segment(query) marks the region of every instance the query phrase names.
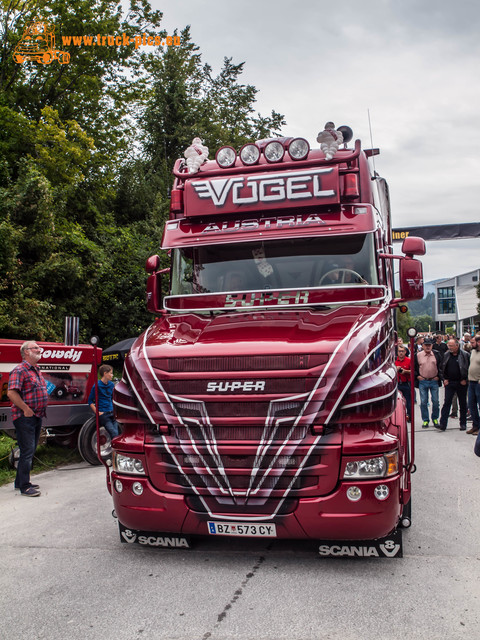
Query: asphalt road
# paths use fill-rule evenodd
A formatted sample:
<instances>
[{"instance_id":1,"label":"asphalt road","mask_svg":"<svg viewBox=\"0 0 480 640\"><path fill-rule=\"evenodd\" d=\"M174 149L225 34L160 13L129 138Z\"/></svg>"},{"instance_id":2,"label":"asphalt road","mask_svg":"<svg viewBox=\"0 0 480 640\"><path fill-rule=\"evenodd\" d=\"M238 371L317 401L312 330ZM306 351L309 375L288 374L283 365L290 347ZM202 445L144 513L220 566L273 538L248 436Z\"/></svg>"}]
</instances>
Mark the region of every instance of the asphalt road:
<instances>
[{"instance_id":1,"label":"asphalt road","mask_svg":"<svg viewBox=\"0 0 480 640\"><path fill-rule=\"evenodd\" d=\"M15 493L12 485L0 487L0 637L4 640L86 640L91 639L114 640L315 640L478 639L480 635L480 592L480 459L473 455L474 437L458 431L458 421L452 419L445 433L417 428L417 472L414 476L413 526L404 533L404 559L321 559L310 546L297 542L221 539L202 539L193 550L153 549L121 544L104 478L104 468L79 465L36 475L42 490L41 498L27 499Z\"/></svg>"}]
</instances>

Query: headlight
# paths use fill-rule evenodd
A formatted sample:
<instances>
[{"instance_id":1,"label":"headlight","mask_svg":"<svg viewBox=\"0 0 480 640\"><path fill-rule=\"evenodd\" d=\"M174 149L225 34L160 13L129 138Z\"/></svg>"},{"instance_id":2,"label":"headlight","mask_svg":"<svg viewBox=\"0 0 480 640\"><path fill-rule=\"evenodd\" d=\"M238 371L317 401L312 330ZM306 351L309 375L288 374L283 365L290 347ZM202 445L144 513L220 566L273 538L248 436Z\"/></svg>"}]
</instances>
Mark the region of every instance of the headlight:
<instances>
[{"instance_id":1,"label":"headlight","mask_svg":"<svg viewBox=\"0 0 480 640\"><path fill-rule=\"evenodd\" d=\"M243 146L239 153L242 163L246 165L253 165L257 163L259 159L260 155L260 149L254 144L250 143Z\"/></svg>"},{"instance_id":2,"label":"headlight","mask_svg":"<svg viewBox=\"0 0 480 640\"><path fill-rule=\"evenodd\" d=\"M113 457L113 468L116 472L121 473L139 475L146 475L145 472L142 461L139 459L131 457L121 454L117 452L114 452Z\"/></svg>"},{"instance_id":3,"label":"headlight","mask_svg":"<svg viewBox=\"0 0 480 640\"><path fill-rule=\"evenodd\" d=\"M284 147L279 141L273 141L268 143L265 147L264 152L265 157L268 162L278 162L282 160L284 153Z\"/></svg>"},{"instance_id":4,"label":"headlight","mask_svg":"<svg viewBox=\"0 0 480 640\"><path fill-rule=\"evenodd\" d=\"M344 475L344 479L364 479L388 477L394 475L398 472L398 452L396 451L391 453L376 457L352 460L349 460L346 464Z\"/></svg>"},{"instance_id":5,"label":"headlight","mask_svg":"<svg viewBox=\"0 0 480 640\"><path fill-rule=\"evenodd\" d=\"M223 168L227 168L231 167L235 164L236 158L236 150L229 146L226 146L219 149L216 154L216 161L219 166Z\"/></svg>"},{"instance_id":6,"label":"headlight","mask_svg":"<svg viewBox=\"0 0 480 640\"><path fill-rule=\"evenodd\" d=\"M293 160L301 160L307 157L310 149L308 141L302 138L296 138L290 142L288 149L289 154Z\"/></svg>"}]
</instances>

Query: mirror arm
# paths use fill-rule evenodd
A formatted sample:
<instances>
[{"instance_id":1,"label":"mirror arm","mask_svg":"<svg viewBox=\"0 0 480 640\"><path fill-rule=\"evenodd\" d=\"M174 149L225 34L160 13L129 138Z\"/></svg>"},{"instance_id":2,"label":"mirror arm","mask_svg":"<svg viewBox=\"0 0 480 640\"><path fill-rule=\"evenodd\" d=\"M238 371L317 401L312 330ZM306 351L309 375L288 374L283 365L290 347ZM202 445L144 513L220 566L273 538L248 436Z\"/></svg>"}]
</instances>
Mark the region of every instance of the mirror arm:
<instances>
[{"instance_id":1,"label":"mirror arm","mask_svg":"<svg viewBox=\"0 0 480 640\"><path fill-rule=\"evenodd\" d=\"M396 259L402 260L407 256L402 255L388 254L382 253L378 253L378 257L391 260Z\"/></svg>"}]
</instances>

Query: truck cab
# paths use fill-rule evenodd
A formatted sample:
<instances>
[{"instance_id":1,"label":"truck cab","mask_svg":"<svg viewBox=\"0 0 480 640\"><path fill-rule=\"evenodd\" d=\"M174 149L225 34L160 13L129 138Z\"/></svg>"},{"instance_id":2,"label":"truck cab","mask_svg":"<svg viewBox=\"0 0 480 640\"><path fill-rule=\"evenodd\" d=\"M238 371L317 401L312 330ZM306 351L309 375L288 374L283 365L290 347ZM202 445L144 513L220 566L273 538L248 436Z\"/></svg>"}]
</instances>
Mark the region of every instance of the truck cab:
<instances>
[{"instance_id":1,"label":"truck cab","mask_svg":"<svg viewBox=\"0 0 480 640\"><path fill-rule=\"evenodd\" d=\"M192 174L181 159L175 164L170 217L166 224L161 248L170 254L170 269L162 269L158 255L148 259L147 307L158 317L133 346L126 360L123 378L114 393L114 405L124 433L115 440L111 489L123 539L159 540L150 534L260 536L334 541L379 539L393 535L410 500L411 460L404 399L397 391L394 313L399 303L424 296L421 263L413 256L425 253L423 239L406 238L401 256L393 255L388 188L384 180L371 171L368 159L379 150L362 150L360 142L339 149L331 160L303 139L283 138L252 143L238 152L227 146ZM400 261L400 297L395 296L393 260Z\"/></svg>"}]
</instances>

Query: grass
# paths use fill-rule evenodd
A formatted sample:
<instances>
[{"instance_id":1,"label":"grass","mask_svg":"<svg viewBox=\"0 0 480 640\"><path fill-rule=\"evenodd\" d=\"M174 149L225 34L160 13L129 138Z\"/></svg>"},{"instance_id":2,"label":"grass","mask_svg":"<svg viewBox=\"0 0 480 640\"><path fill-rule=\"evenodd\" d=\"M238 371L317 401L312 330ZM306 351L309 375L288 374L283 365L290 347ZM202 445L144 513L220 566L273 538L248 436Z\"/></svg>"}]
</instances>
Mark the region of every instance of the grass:
<instances>
[{"instance_id":1,"label":"grass","mask_svg":"<svg viewBox=\"0 0 480 640\"><path fill-rule=\"evenodd\" d=\"M66 447L62 447L48 441L38 447L35 456L32 471L32 475L66 464L75 463L83 460L77 450ZM0 434L0 486L13 481L16 473L14 469L11 469L8 458L11 450L16 446L16 441L4 434Z\"/></svg>"}]
</instances>

